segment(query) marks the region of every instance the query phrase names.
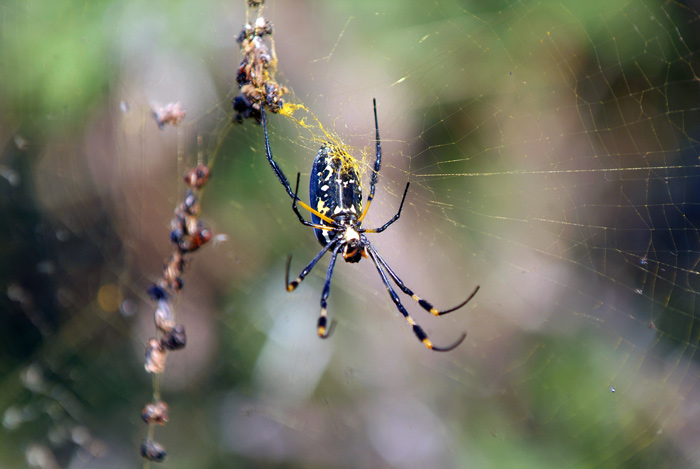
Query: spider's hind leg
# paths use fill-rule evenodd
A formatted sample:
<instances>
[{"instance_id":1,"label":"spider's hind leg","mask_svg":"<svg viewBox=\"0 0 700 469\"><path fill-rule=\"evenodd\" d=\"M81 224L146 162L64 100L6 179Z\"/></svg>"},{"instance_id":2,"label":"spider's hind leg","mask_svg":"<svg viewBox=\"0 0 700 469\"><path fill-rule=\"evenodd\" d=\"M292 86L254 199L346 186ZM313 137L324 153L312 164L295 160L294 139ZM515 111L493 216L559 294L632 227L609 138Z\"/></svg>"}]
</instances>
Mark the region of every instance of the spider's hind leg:
<instances>
[{"instance_id":1,"label":"spider's hind leg","mask_svg":"<svg viewBox=\"0 0 700 469\"><path fill-rule=\"evenodd\" d=\"M449 346L443 347L435 346L424 331L412 318L401 302L397 294L390 284L385 272L382 268L383 264L379 260L378 255L372 246L368 245L367 251L375 265L385 286L397 308L407 321L412 328L414 333L423 344L428 348L434 351L439 351L443 352L452 350L461 344L465 339L467 334L463 333L459 339Z\"/></svg>"},{"instance_id":2,"label":"spider's hind leg","mask_svg":"<svg viewBox=\"0 0 700 469\"><path fill-rule=\"evenodd\" d=\"M478 284L466 300L454 307L442 311L438 310L430 303L417 295L410 289L404 283L379 254L375 252L377 259L381 265L388 273L396 285L400 288L402 292L409 296L419 304L425 310L436 316L440 316L454 311L464 306L469 303L480 289Z\"/></svg>"}]
</instances>

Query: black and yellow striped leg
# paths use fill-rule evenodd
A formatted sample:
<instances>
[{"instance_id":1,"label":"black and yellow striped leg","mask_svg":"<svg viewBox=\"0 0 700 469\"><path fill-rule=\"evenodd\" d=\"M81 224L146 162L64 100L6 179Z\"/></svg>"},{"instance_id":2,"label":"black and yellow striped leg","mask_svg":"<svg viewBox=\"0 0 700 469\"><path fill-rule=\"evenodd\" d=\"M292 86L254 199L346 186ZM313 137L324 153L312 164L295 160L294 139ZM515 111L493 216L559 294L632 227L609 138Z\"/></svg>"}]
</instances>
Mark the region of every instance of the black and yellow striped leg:
<instances>
[{"instance_id":1,"label":"black and yellow striped leg","mask_svg":"<svg viewBox=\"0 0 700 469\"><path fill-rule=\"evenodd\" d=\"M327 252L332 248L334 248L336 243L332 242L325 246L308 264L301 272L297 278L291 282L289 282L289 276L291 260L291 254L287 260L285 282L287 291L292 292L305 278L309 274L316 264L321 258Z\"/></svg>"},{"instance_id":2,"label":"black and yellow striped leg","mask_svg":"<svg viewBox=\"0 0 700 469\"><path fill-rule=\"evenodd\" d=\"M397 308L405 318L413 330L418 339L431 350L444 352L452 350L462 343L462 342L466 337L466 333L463 333L461 337L454 343L446 347L437 347L431 342L423 330L411 317L401 302L396 292L391 286L387 277L382 267L382 264L377 257L377 252L373 249L367 249L368 252L376 267L385 286Z\"/></svg>"},{"instance_id":3,"label":"black and yellow striped leg","mask_svg":"<svg viewBox=\"0 0 700 469\"><path fill-rule=\"evenodd\" d=\"M399 208L396 214L386 223L382 226L378 228L374 229L361 229L360 232L365 233L380 233L387 229L389 226L399 219L401 214L402 210L407 194L411 182L407 182L401 201Z\"/></svg>"},{"instance_id":4,"label":"black and yellow striped leg","mask_svg":"<svg viewBox=\"0 0 700 469\"><path fill-rule=\"evenodd\" d=\"M317 331L320 338L328 338L331 334L335 326L335 322L333 319L330 325L327 329L327 299L329 295L333 271L340 250L343 246L343 243L337 243L336 247L334 248L328 268L320 303L321 307L321 312L318 320Z\"/></svg>"},{"instance_id":5,"label":"black and yellow striped leg","mask_svg":"<svg viewBox=\"0 0 700 469\"><path fill-rule=\"evenodd\" d=\"M434 308L432 304L416 295L411 289L409 289L388 264L375 249L371 245L366 248L370 251L373 251L378 261L387 271L389 275L397 286L406 294L416 301L424 309L434 315L438 316L452 312L466 305L476 294L480 288L479 284L476 287L466 300L454 307L446 310L440 311Z\"/></svg>"}]
</instances>

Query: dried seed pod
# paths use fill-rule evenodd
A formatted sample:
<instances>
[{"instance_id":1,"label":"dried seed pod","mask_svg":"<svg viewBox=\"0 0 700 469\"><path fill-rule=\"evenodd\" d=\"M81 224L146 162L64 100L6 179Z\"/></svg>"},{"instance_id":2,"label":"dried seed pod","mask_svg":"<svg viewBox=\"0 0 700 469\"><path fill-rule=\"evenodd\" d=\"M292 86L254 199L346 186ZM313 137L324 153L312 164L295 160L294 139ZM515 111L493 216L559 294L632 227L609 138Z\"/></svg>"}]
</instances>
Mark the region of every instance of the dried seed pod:
<instances>
[{"instance_id":1,"label":"dried seed pod","mask_svg":"<svg viewBox=\"0 0 700 469\"><path fill-rule=\"evenodd\" d=\"M286 92L286 88L280 86L276 83L268 83L265 85L266 95L266 102L271 112L275 113L279 111L282 107L284 103L280 96Z\"/></svg>"},{"instance_id":2,"label":"dried seed pod","mask_svg":"<svg viewBox=\"0 0 700 469\"><path fill-rule=\"evenodd\" d=\"M165 301L160 301L158 307L155 312L154 317L154 321L157 328L161 333L166 334L170 332L175 327L175 323L172 316L169 304Z\"/></svg>"},{"instance_id":3,"label":"dried seed pod","mask_svg":"<svg viewBox=\"0 0 700 469\"><path fill-rule=\"evenodd\" d=\"M180 325L176 325L174 328L167 333L165 335L161 340L161 346L165 349L173 351L181 349L185 347L187 342L186 337L184 326Z\"/></svg>"},{"instance_id":4,"label":"dried seed pod","mask_svg":"<svg viewBox=\"0 0 700 469\"><path fill-rule=\"evenodd\" d=\"M140 450L142 457L150 461L157 462L161 462L166 458L167 454L163 447L159 444L149 439L146 439L142 441Z\"/></svg>"},{"instance_id":5,"label":"dried seed pod","mask_svg":"<svg viewBox=\"0 0 700 469\"><path fill-rule=\"evenodd\" d=\"M262 37L266 35L271 35L273 31L272 25L270 21L265 19L264 17L260 16L256 20L253 34L258 37Z\"/></svg>"},{"instance_id":6,"label":"dried seed pod","mask_svg":"<svg viewBox=\"0 0 700 469\"><path fill-rule=\"evenodd\" d=\"M187 185L194 189L200 189L207 183L210 176L210 171L209 167L202 163L199 163L193 168L187 171L184 176L184 180Z\"/></svg>"},{"instance_id":7,"label":"dried seed pod","mask_svg":"<svg viewBox=\"0 0 700 469\"><path fill-rule=\"evenodd\" d=\"M184 211L191 215L195 216L199 215L200 207L196 196L191 189L188 189L186 195L184 202L182 207Z\"/></svg>"},{"instance_id":8,"label":"dried seed pod","mask_svg":"<svg viewBox=\"0 0 700 469\"><path fill-rule=\"evenodd\" d=\"M174 290L180 290L183 281L180 278L184 268L184 260L181 253L178 251L173 254L168 262L164 267L163 274L163 278L170 287ZM184 237L178 241L183 241ZM173 283L176 288L173 288Z\"/></svg>"},{"instance_id":9,"label":"dried seed pod","mask_svg":"<svg viewBox=\"0 0 700 469\"><path fill-rule=\"evenodd\" d=\"M145 368L148 373L160 374L165 370L166 353L158 340L154 338L150 338L147 344L145 356L146 358Z\"/></svg>"},{"instance_id":10,"label":"dried seed pod","mask_svg":"<svg viewBox=\"0 0 700 469\"><path fill-rule=\"evenodd\" d=\"M158 400L158 401L147 404L142 411L141 416L144 422L148 423L152 423L160 425L165 425L168 421L168 406L164 401Z\"/></svg>"},{"instance_id":11,"label":"dried seed pod","mask_svg":"<svg viewBox=\"0 0 700 469\"><path fill-rule=\"evenodd\" d=\"M182 107L181 102L170 103L163 107L157 104L152 104L152 112L157 124L162 130L166 124L176 126L183 120L186 115L185 111Z\"/></svg>"},{"instance_id":12,"label":"dried seed pod","mask_svg":"<svg viewBox=\"0 0 700 469\"><path fill-rule=\"evenodd\" d=\"M151 298L151 299L155 301L166 300L168 295L164 288L157 284L152 284L146 289L147 293Z\"/></svg>"},{"instance_id":13,"label":"dried seed pod","mask_svg":"<svg viewBox=\"0 0 700 469\"><path fill-rule=\"evenodd\" d=\"M196 216L190 215L186 215L185 218L186 226L186 234L192 235L203 228L203 224Z\"/></svg>"},{"instance_id":14,"label":"dried seed pod","mask_svg":"<svg viewBox=\"0 0 700 469\"><path fill-rule=\"evenodd\" d=\"M191 236L186 236L179 242L178 247L182 253L190 253L195 251L210 240L212 236L212 232L203 226L200 222Z\"/></svg>"},{"instance_id":15,"label":"dried seed pod","mask_svg":"<svg viewBox=\"0 0 700 469\"><path fill-rule=\"evenodd\" d=\"M175 292L180 291L183 287L184 283L181 277L176 277L169 280L167 284L170 289Z\"/></svg>"},{"instance_id":16,"label":"dried seed pod","mask_svg":"<svg viewBox=\"0 0 700 469\"><path fill-rule=\"evenodd\" d=\"M178 227L170 232L170 239L172 243L178 245L184 237L185 233L183 229L179 227Z\"/></svg>"}]
</instances>

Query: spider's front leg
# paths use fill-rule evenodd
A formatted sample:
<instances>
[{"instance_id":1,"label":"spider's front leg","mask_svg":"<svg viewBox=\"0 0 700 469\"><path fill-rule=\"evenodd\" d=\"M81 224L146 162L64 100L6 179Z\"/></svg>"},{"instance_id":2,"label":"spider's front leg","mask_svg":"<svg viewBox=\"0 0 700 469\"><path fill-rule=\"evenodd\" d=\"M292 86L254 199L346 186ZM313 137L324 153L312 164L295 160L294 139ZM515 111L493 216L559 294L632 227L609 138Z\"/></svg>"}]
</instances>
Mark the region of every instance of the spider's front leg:
<instances>
[{"instance_id":1,"label":"spider's front leg","mask_svg":"<svg viewBox=\"0 0 700 469\"><path fill-rule=\"evenodd\" d=\"M268 161L276 175L290 197L294 198L294 194L288 181L285 175L281 169L273 158L270 145L268 132L267 127L267 122L265 110L265 106L261 106L262 118L262 122L264 133L265 144L266 154Z\"/></svg>"}]
</instances>

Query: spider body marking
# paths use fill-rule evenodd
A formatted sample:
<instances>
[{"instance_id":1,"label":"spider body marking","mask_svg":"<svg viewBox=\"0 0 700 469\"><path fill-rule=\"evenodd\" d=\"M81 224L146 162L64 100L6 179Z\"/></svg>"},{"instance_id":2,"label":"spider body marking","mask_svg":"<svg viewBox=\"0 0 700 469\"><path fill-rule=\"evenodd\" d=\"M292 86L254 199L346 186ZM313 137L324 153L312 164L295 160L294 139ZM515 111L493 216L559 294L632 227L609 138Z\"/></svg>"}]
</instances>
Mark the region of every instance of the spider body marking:
<instances>
[{"instance_id":1,"label":"spider body marking","mask_svg":"<svg viewBox=\"0 0 700 469\"><path fill-rule=\"evenodd\" d=\"M316 155L312 166L309 186L310 204L316 211L328 217L340 225L349 227L356 223L358 218L362 212L362 190L356 164L349 155L330 145L324 144ZM324 247L331 242L341 233L337 230L333 230L314 228L315 235L319 243ZM348 241L359 242L359 233L352 229L346 231L344 235ZM314 224L324 224L330 227L334 226L326 224L319 216L312 212L311 217ZM361 257L356 256L351 258L343 256L347 262L359 262Z\"/></svg>"},{"instance_id":2,"label":"spider body marking","mask_svg":"<svg viewBox=\"0 0 700 469\"><path fill-rule=\"evenodd\" d=\"M440 311L409 289L376 250L364 233L381 233L399 219L410 183L406 184L398 211L391 219L379 228L367 229L361 226L374 197L377 180L381 165L381 143L379 135L376 101L373 99L376 141L376 158L370 180L370 190L363 208L361 183L355 160L341 149L330 144L324 144L317 154L312 165L309 188L310 192L310 206L298 199L299 176L298 172L294 192L285 175L274 159L270 147L265 111L262 107L262 121L265 139L266 156L278 179L293 200L292 209L301 223L314 229L315 235L322 248L293 281L289 282L290 256L287 263L285 283L287 291L291 292L300 284L324 255L330 251L331 256L321 297L321 312L317 326L318 336L326 339L332 332L334 321L328 327L327 316L327 299L329 295L333 271L339 254L346 262L357 263L363 258L371 258L383 283L396 307L408 323L419 340L428 348L435 351L449 351L458 346L466 338L466 332L454 343L445 347L434 346L424 331L412 318L401 302L389 279L405 294L409 296L427 311L436 316L451 312L467 304L475 295L480 287L476 287L466 300L453 308ZM298 205L311 213L311 221L307 221L299 211Z\"/></svg>"}]
</instances>

